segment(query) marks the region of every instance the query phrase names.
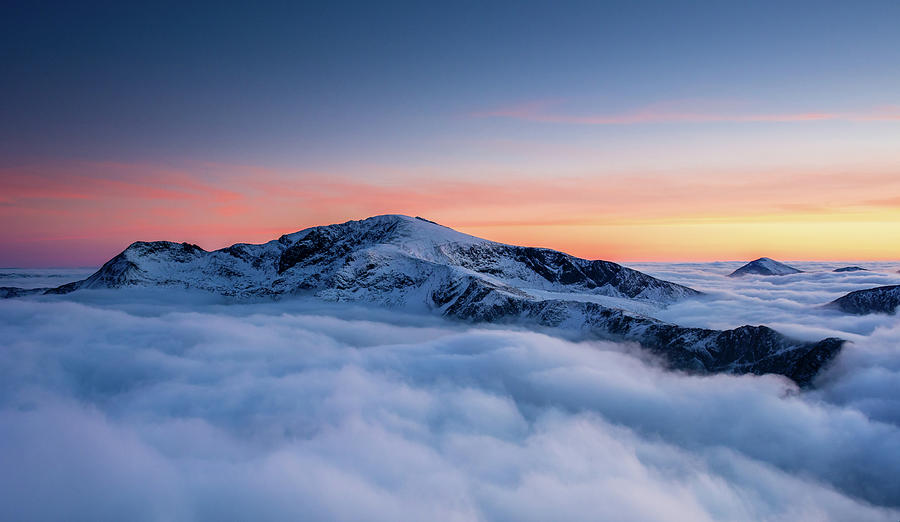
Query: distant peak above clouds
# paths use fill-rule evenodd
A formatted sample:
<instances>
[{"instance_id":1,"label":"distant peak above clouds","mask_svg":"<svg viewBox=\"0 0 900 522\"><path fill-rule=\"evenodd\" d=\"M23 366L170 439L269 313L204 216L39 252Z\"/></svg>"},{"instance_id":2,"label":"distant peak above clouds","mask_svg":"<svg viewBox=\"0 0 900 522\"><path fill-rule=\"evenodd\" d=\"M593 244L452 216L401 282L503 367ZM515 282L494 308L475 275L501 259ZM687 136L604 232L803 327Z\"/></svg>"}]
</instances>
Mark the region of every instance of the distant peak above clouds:
<instances>
[{"instance_id":1,"label":"distant peak above clouds","mask_svg":"<svg viewBox=\"0 0 900 522\"><path fill-rule=\"evenodd\" d=\"M859 266L847 266L845 267L837 268L833 270L833 272L840 273L849 272L866 271L868 270L864 268Z\"/></svg>"},{"instance_id":2,"label":"distant peak above clouds","mask_svg":"<svg viewBox=\"0 0 900 522\"><path fill-rule=\"evenodd\" d=\"M803 271L790 266L767 257L762 257L748 263L729 274L729 277L737 277L754 274L755 275L785 275L799 273Z\"/></svg>"}]
</instances>

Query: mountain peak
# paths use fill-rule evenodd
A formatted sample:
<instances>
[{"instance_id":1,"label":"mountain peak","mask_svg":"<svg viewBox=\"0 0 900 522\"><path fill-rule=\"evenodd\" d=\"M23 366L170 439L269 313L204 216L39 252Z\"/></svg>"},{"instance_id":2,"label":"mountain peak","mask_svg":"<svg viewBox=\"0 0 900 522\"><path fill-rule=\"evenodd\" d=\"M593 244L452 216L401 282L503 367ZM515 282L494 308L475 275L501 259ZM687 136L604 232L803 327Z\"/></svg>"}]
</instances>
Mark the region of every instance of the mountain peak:
<instances>
[{"instance_id":1,"label":"mountain peak","mask_svg":"<svg viewBox=\"0 0 900 522\"><path fill-rule=\"evenodd\" d=\"M800 270L767 257L762 257L748 263L729 274L729 277L738 277L751 274L760 275L785 275L803 272Z\"/></svg>"},{"instance_id":2,"label":"mountain peak","mask_svg":"<svg viewBox=\"0 0 900 522\"><path fill-rule=\"evenodd\" d=\"M416 299L432 307L436 286L456 285L460 279L477 278L494 287L540 299L585 293L594 301L601 300L629 310L643 310L648 306L664 306L683 297L699 295L696 290L658 279L608 261L586 260L548 249L508 245L474 237L420 217L387 214L337 224L313 227L289 234L263 244L240 244L209 252L193 244L161 241L134 243L87 279L60 290L66 292L83 288L116 288L124 286L171 286L202 289L237 297L308 293L334 300L365 300L391 305Z\"/></svg>"},{"instance_id":3,"label":"mountain peak","mask_svg":"<svg viewBox=\"0 0 900 522\"><path fill-rule=\"evenodd\" d=\"M309 237L326 236L336 238L341 237L374 244L400 244L417 241L435 244L489 242L486 240L462 233L427 219L398 214L383 214L359 220L346 221L342 223L312 227L281 236L278 241L289 245Z\"/></svg>"},{"instance_id":4,"label":"mountain peak","mask_svg":"<svg viewBox=\"0 0 900 522\"><path fill-rule=\"evenodd\" d=\"M728 331L681 327L653 318L655 312L678 300L701 295L698 291L608 261L583 259L550 249L507 245L467 235L422 218L391 214L306 229L263 244L239 244L208 252L195 245L162 241L134 243L85 280L44 291L48 294L63 294L84 289L137 288L174 288L201 290L226 296L251 299L301 295L328 301L351 302L437 314L463 321L516 322L543 328L556 328L592 336L633 341L664 355L674 367L704 372L781 373L804 385L841 347L839 339L803 344L768 329L746 327ZM19 289L0 289L0 298L27 295ZM766 266L779 263L762 258L753 263Z\"/></svg>"}]
</instances>

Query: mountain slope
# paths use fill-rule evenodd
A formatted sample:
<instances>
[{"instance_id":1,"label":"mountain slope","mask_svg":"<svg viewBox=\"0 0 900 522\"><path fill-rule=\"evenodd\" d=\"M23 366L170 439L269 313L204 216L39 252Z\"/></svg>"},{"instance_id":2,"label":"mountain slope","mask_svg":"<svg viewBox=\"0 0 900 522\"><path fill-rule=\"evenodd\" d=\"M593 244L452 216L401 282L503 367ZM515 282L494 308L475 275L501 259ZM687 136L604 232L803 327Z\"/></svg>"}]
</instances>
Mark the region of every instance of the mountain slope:
<instances>
[{"instance_id":1,"label":"mountain slope","mask_svg":"<svg viewBox=\"0 0 900 522\"><path fill-rule=\"evenodd\" d=\"M865 268L857 266L847 266L845 267L837 268L832 271L836 273L852 272L863 271L868 271Z\"/></svg>"},{"instance_id":2,"label":"mountain slope","mask_svg":"<svg viewBox=\"0 0 900 522\"><path fill-rule=\"evenodd\" d=\"M420 218L389 215L302 230L261 245L241 244L210 252L188 243L136 242L85 280L45 291L52 295L87 289L141 287L198 289L238 298L305 295L325 300L370 303L380 306L430 312L465 321L512 323L578 332L589 337L633 341L660 354L675 368L701 372L782 373L805 385L840 348L842 341L831 339L815 343L795 342L768 328L747 326L726 331L679 327L652 318L653 312L680 299L699 296L700 292L606 261L580 259L554 250L508 245L476 238Z\"/></svg>"},{"instance_id":3,"label":"mountain slope","mask_svg":"<svg viewBox=\"0 0 900 522\"><path fill-rule=\"evenodd\" d=\"M642 301L659 305L700 294L690 288L660 280L611 262L585 260L547 249L513 246L476 238L419 218L389 215L340 224L307 229L261 245L239 244L210 253L193 244L164 242L136 242L86 280L61 288L60 292L92 288L114 288L130 286L170 286L201 289L238 297L311 293L332 300L371 301L395 306L431 289L470 275L498 285L545 292L577 293L603 297Z\"/></svg>"},{"instance_id":4,"label":"mountain slope","mask_svg":"<svg viewBox=\"0 0 900 522\"><path fill-rule=\"evenodd\" d=\"M553 300L537 301L487 285L480 281L472 281L467 287L457 289L446 299L453 304L445 309L445 315L476 322L499 322L537 325L579 332L591 337L635 342L664 358L672 368L705 373L777 373L787 376L802 386L808 386L819 370L839 352L845 341L831 337L817 342L803 342L792 340L766 326L744 326L726 331L683 327L596 303L567 300Z\"/></svg>"},{"instance_id":5,"label":"mountain slope","mask_svg":"<svg viewBox=\"0 0 900 522\"><path fill-rule=\"evenodd\" d=\"M860 290L851 292L833 301L826 306L840 310L846 313L861 315L873 313L879 313L894 314L900 305L900 285L892 285Z\"/></svg>"},{"instance_id":6,"label":"mountain slope","mask_svg":"<svg viewBox=\"0 0 900 522\"><path fill-rule=\"evenodd\" d=\"M762 257L748 263L729 274L729 277L738 277L751 274L760 275L785 275L803 272L802 271L766 257Z\"/></svg>"}]
</instances>

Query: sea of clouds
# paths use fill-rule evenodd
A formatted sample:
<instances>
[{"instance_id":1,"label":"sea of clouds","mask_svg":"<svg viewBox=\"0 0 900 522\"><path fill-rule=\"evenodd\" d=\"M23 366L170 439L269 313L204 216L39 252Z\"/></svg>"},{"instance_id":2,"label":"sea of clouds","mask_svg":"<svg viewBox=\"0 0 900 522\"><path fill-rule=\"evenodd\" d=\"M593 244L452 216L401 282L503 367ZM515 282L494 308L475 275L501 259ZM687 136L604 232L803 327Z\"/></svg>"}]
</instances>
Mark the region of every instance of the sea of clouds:
<instances>
[{"instance_id":1,"label":"sea of clouds","mask_svg":"<svg viewBox=\"0 0 900 522\"><path fill-rule=\"evenodd\" d=\"M871 266L879 271L836 274L825 264L796 264L810 273L773 278L725 278L738 264L636 265L651 274L704 290L706 297L677 304L660 314L668 321L719 328L764 323L797 337L815 339L836 334L852 341L808 392L777 376L693 376L667 371L634 345L594 341L576 342L521 329L465 325L431 317L304 301L231 305L213 296L165 292L90 291L64 296L0 300L0 520L574 520L900 520L900 315L846 316L818 307L850 290L900 282L895 265Z\"/></svg>"}]
</instances>

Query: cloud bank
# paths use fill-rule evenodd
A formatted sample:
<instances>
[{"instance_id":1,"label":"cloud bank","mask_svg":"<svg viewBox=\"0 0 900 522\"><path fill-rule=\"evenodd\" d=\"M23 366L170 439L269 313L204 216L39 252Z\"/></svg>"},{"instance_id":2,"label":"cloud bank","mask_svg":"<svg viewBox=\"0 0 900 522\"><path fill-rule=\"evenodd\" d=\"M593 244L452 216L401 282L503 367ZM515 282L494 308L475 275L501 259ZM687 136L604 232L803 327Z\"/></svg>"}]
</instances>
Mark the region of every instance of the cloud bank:
<instances>
[{"instance_id":1,"label":"cloud bank","mask_svg":"<svg viewBox=\"0 0 900 522\"><path fill-rule=\"evenodd\" d=\"M97 270L93 268L52 268L48 269L34 268L27 269L19 268L0 268L0 287L36 288L55 287L71 282L87 278Z\"/></svg>"},{"instance_id":2,"label":"cloud bank","mask_svg":"<svg viewBox=\"0 0 900 522\"><path fill-rule=\"evenodd\" d=\"M633 346L602 342L572 342L532 332L461 325L432 318L301 301L231 306L207 297L98 292L62 299L0 301L0 518L7 520L285 520L550 520L897 520L900 515L900 405L893 396L900 383L900 324L886 316L846 327L858 336L812 393L800 393L788 380L773 376L689 376L666 371ZM727 323L729 306L739 309L761 297L741 285L767 292L773 314L804 328L812 322L791 303L825 300L807 273L803 279L756 284L722 278L721 294L668 313L699 317L706 311ZM680 282L708 278L707 291L719 278L709 266L656 265ZM889 276L836 274L827 288L863 282L851 278ZM830 315L817 327L833 328Z\"/></svg>"}]
</instances>

